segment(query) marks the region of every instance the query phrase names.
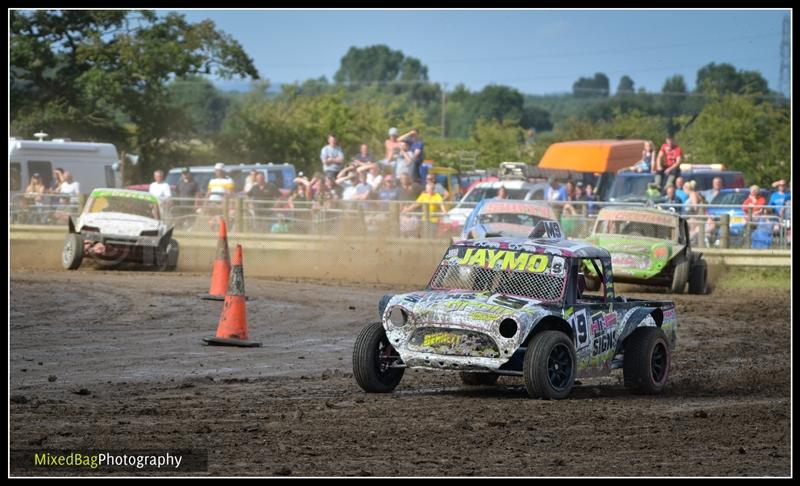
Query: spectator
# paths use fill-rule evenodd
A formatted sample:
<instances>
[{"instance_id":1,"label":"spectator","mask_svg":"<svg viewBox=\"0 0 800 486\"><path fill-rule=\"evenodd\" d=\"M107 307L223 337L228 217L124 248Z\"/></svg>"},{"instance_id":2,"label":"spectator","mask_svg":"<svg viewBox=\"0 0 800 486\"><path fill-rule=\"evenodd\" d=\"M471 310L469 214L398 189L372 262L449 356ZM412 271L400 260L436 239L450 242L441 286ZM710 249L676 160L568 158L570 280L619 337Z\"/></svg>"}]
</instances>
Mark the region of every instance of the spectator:
<instances>
[{"instance_id":1,"label":"spectator","mask_svg":"<svg viewBox=\"0 0 800 486\"><path fill-rule=\"evenodd\" d=\"M399 178L399 200L404 201L414 201L418 198L422 191L422 189L420 185L412 180L410 173L402 173Z\"/></svg>"},{"instance_id":2,"label":"spectator","mask_svg":"<svg viewBox=\"0 0 800 486\"><path fill-rule=\"evenodd\" d=\"M707 212L703 206L706 202L701 193L696 190L696 181L692 180L684 184L684 188L687 195L687 199L684 203L684 212L688 217L689 235L693 244L698 244L700 227L704 224L702 216ZM706 222L711 221L711 226L710 230L713 231L714 226L713 221L706 217Z\"/></svg>"},{"instance_id":3,"label":"spectator","mask_svg":"<svg viewBox=\"0 0 800 486\"><path fill-rule=\"evenodd\" d=\"M552 177L548 179L549 186L546 191L545 196L545 201L567 201L567 192L564 186L560 185L555 178Z\"/></svg>"},{"instance_id":4,"label":"spectator","mask_svg":"<svg viewBox=\"0 0 800 486\"><path fill-rule=\"evenodd\" d=\"M299 178L301 177L295 179L295 184L292 193L289 198L289 208L294 209L298 207L302 208L306 207L306 203L311 200L311 195L310 182L305 178ZM302 179L299 182L298 179Z\"/></svg>"},{"instance_id":5,"label":"spectator","mask_svg":"<svg viewBox=\"0 0 800 486\"><path fill-rule=\"evenodd\" d=\"M399 199L399 190L396 184L396 181L393 176L387 175L383 177L381 186L377 191L377 199L381 201L394 201Z\"/></svg>"},{"instance_id":6,"label":"spectator","mask_svg":"<svg viewBox=\"0 0 800 486\"><path fill-rule=\"evenodd\" d=\"M414 180L413 172L414 164L413 156L410 150L410 146L409 141L405 140L401 142L400 150L392 164L394 176L399 179L404 174L408 175Z\"/></svg>"},{"instance_id":7,"label":"spectator","mask_svg":"<svg viewBox=\"0 0 800 486\"><path fill-rule=\"evenodd\" d=\"M388 130L389 139L385 140L384 144L385 148L385 155L382 161L383 165L389 165L395 160L400 148L401 143L398 139L398 132L397 128L393 127Z\"/></svg>"},{"instance_id":8,"label":"spectator","mask_svg":"<svg viewBox=\"0 0 800 486\"><path fill-rule=\"evenodd\" d=\"M676 177L680 176L680 166L683 156L681 147L676 144L672 134L666 138L665 142L661 147L656 159L656 165L655 169L656 175L655 182L661 187L664 177L666 177L666 184L674 183Z\"/></svg>"},{"instance_id":9,"label":"spectator","mask_svg":"<svg viewBox=\"0 0 800 486\"><path fill-rule=\"evenodd\" d=\"M344 158L344 154L341 148L335 143L337 142L336 138L332 133L328 137L328 144L322 148L320 157L322 164L322 168L325 175L334 178L341 171Z\"/></svg>"},{"instance_id":10,"label":"spectator","mask_svg":"<svg viewBox=\"0 0 800 486\"><path fill-rule=\"evenodd\" d=\"M380 174L379 165L375 162L370 162L372 163L367 163L357 168L358 173L366 173L366 182L370 185L373 192L378 190L381 186L382 181L384 176Z\"/></svg>"},{"instance_id":11,"label":"spectator","mask_svg":"<svg viewBox=\"0 0 800 486\"><path fill-rule=\"evenodd\" d=\"M783 211L783 209L791 199L791 194L786 192L786 181L782 179L777 181L773 182L772 187L778 189L771 194L768 205L774 213L780 216Z\"/></svg>"},{"instance_id":12,"label":"spectator","mask_svg":"<svg viewBox=\"0 0 800 486\"><path fill-rule=\"evenodd\" d=\"M59 193L65 195L69 195L68 204L78 204L78 197L80 193L80 183L74 180L71 173L67 171L63 171L63 180L59 187ZM67 203L67 200L62 200L62 204Z\"/></svg>"},{"instance_id":13,"label":"spectator","mask_svg":"<svg viewBox=\"0 0 800 486\"><path fill-rule=\"evenodd\" d=\"M249 211L256 222L255 226L259 231L266 227L264 222L270 215L270 211L274 206L274 201L280 197L280 192L277 186L271 182L267 182L264 172L257 172L254 183L247 194L250 200L248 201Z\"/></svg>"},{"instance_id":14,"label":"spectator","mask_svg":"<svg viewBox=\"0 0 800 486\"><path fill-rule=\"evenodd\" d=\"M399 138L400 141L408 142L408 150L411 156L412 168L412 177L416 183L421 180L421 166L424 159L424 143L420 137L418 129L414 128L413 129Z\"/></svg>"},{"instance_id":15,"label":"spectator","mask_svg":"<svg viewBox=\"0 0 800 486\"><path fill-rule=\"evenodd\" d=\"M494 199L499 199L503 200L504 199L508 199L508 195L507 191L505 187L501 185L498 189L497 193Z\"/></svg>"},{"instance_id":16,"label":"spectator","mask_svg":"<svg viewBox=\"0 0 800 486\"><path fill-rule=\"evenodd\" d=\"M664 204L666 209L672 209L678 213L681 213L683 208L683 202L677 197L676 193L675 186L670 184L665 187L665 197Z\"/></svg>"},{"instance_id":17,"label":"spectator","mask_svg":"<svg viewBox=\"0 0 800 486\"><path fill-rule=\"evenodd\" d=\"M652 143L646 140L644 147L641 160L632 166L621 169L617 172L630 171L640 173L644 172L649 173L654 171L653 163L654 151Z\"/></svg>"},{"instance_id":18,"label":"spectator","mask_svg":"<svg viewBox=\"0 0 800 486\"><path fill-rule=\"evenodd\" d=\"M251 170L247 177L245 178L243 192L248 193L255 183L258 172L256 169L251 169Z\"/></svg>"},{"instance_id":19,"label":"spectator","mask_svg":"<svg viewBox=\"0 0 800 486\"><path fill-rule=\"evenodd\" d=\"M187 216L195 211L199 206L199 200L200 190L197 182L193 180L193 175L188 167L182 169L181 176L176 185L175 190L177 199L173 200L174 204L173 213L180 218L184 227L187 227L191 222Z\"/></svg>"},{"instance_id":20,"label":"spectator","mask_svg":"<svg viewBox=\"0 0 800 486\"><path fill-rule=\"evenodd\" d=\"M367 144L361 144L360 146L359 153L354 157L353 162L358 168L364 165L373 163L374 159L370 152Z\"/></svg>"},{"instance_id":21,"label":"spectator","mask_svg":"<svg viewBox=\"0 0 800 486\"><path fill-rule=\"evenodd\" d=\"M348 174L337 179L336 183L343 188L341 199L345 201L364 200L368 198L371 191L371 186L367 184L365 174L354 170Z\"/></svg>"},{"instance_id":22,"label":"spectator","mask_svg":"<svg viewBox=\"0 0 800 486\"><path fill-rule=\"evenodd\" d=\"M53 170L52 175L52 179L50 185L47 189L47 192L52 193L60 193L60 187L64 180L63 176L64 172L64 169L59 167Z\"/></svg>"},{"instance_id":23,"label":"spectator","mask_svg":"<svg viewBox=\"0 0 800 486\"><path fill-rule=\"evenodd\" d=\"M688 197L687 193L684 189L684 179L682 176L678 176L674 182L676 195L684 204Z\"/></svg>"},{"instance_id":24,"label":"spectator","mask_svg":"<svg viewBox=\"0 0 800 486\"><path fill-rule=\"evenodd\" d=\"M217 163L214 167L214 177L209 181L206 195L209 202L216 203L221 203L227 198L231 196L234 190L234 182L225 172L225 167L223 163Z\"/></svg>"},{"instance_id":25,"label":"spectator","mask_svg":"<svg viewBox=\"0 0 800 486\"><path fill-rule=\"evenodd\" d=\"M708 203L711 203L714 199L720 192L723 188L723 181L721 177L718 176L713 178L712 183L712 188L705 191L703 191L703 196Z\"/></svg>"},{"instance_id":26,"label":"spectator","mask_svg":"<svg viewBox=\"0 0 800 486\"><path fill-rule=\"evenodd\" d=\"M447 200L449 196L449 193L445 187L441 184L437 182L434 174L426 174L426 183L430 182L434 184L434 188L435 192L441 196L443 200Z\"/></svg>"},{"instance_id":27,"label":"spectator","mask_svg":"<svg viewBox=\"0 0 800 486\"><path fill-rule=\"evenodd\" d=\"M336 188L336 184L333 178L326 175L321 181L318 189L314 197L315 206L318 208L332 208L333 202L341 198Z\"/></svg>"},{"instance_id":28,"label":"spectator","mask_svg":"<svg viewBox=\"0 0 800 486\"><path fill-rule=\"evenodd\" d=\"M270 233L289 233L289 225L286 216L282 214L278 214L278 221L272 224L270 228Z\"/></svg>"},{"instance_id":29,"label":"spectator","mask_svg":"<svg viewBox=\"0 0 800 486\"><path fill-rule=\"evenodd\" d=\"M752 185L750 188L750 193L743 203L742 208L745 213L745 217L749 220L752 217L758 217L763 213L766 202L765 198L759 194L761 188L757 185Z\"/></svg>"},{"instance_id":30,"label":"spectator","mask_svg":"<svg viewBox=\"0 0 800 486\"><path fill-rule=\"evenodd\" d=\"M427 181L425 189L417 198L415 203L411 204L403 209L404 213L410 212L424 204L428 204L428 215L423 211L422 221L424 225L428 226L429 234L434 235L438 223L440 215L446 213L441 196L435 192L435 184Z\"/></svg>"},{"instance_id":31,"label":"spectator","mask_svg":"<svg viewBox=\"0 0 800 486\"><path fill-rule=\"evenodd\" d=\"M164 172L161 170L156 170L153 174L154 183L153 181L149 187L149 193L157 198L161 204L165 203L172 195L170 185L164 181Z\"/></svg>"},{"instance_id":32,"label":"spectator","mask_svg":"<svg viewBox=\"0 0 800 486\"><path fill-rule=\"evenodd\" d=\"M32 202L37 205L42 203L44 194L46 189L39 173L34 173L32 176L29 184L25 190L25 199Z\"/></svg>"},{"instance_id":33,"label":"spectator","mask_svg":"<svg viewBox=\"0 0 800 486\"><path fill-rule=\"evenodd\" d=\"M595 215L595 204L594 204L597 200L597 198L593 191L593 187L591 183L588 183L585 185L583 198L580 200L586 201L586 215Z\"/></svg>"}]
</instances>

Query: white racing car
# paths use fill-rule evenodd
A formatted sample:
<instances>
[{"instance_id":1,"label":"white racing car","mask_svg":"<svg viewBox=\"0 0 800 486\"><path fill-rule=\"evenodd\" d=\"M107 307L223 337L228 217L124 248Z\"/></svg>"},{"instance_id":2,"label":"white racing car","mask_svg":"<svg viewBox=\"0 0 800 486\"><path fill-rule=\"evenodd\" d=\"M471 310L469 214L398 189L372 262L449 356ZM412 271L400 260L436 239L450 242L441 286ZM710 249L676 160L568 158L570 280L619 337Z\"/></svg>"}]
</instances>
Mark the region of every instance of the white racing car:
<instances>
[{"instance_id":1,"label":"white racing car","mask_svg":"<svg viewBox=\"0 0 800 486\"><path fill-rule=\"evenodd\" d=\"M69 223L69 233L66 238L62 254L62 264L65 269L74 270L80 266L84 257L91 257L100 264L111 267L124 263L135 263L155 266L161 270L175 270L177 263L179 250L177 241L172 238L173 228L163 221L157 198L148 193L138 191L115 189L95 189L90 195L82 212L76 223L70 216Z\"/></svg>"}]
</instances>

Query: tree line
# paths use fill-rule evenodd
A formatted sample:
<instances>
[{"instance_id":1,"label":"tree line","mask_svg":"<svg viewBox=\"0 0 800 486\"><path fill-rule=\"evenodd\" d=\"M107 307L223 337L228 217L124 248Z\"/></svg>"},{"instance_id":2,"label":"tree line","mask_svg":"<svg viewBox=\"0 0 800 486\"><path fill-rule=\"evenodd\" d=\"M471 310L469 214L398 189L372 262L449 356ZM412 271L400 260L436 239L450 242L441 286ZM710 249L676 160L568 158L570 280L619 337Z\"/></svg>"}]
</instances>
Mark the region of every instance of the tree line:
<instances>
[{"instance_id":1,"label":"tree line","mask_svg":"<svg viewBox=\"0 0 800 486\"><path fill-rule=\"evenodd\" d=\"M690 91L682 75L667 77L659 93L636 88L634 79L623 75L612 94L609 78L602 72L576 80L570 93L558 95L527 95L509 86L490 85L478 91L432 82L422 61L384 45L349 48L332 80L323 76L280 87L275 93L238 42L209 21L190 23L177 12L159 16L149 11L10 11L10 48L11 132L27 138L40 129L61 137L112 142L123 150L142 155L132 182L146 181L153 169L215 163L288 162L309 173L319 169L319 153L328 133L335 133L347 154L355 154L360 143L368 143L378 156L389 127L419 128L426 143L426 156L439 164L457 166L478 152L477 167L495 167L505 159L535 164L550 144L557 141L593 138L645 138L659 143L672 132L694 163L722 163L745 173L749 180L763 184L788 175L790 157L790 113L788 100L771 90L759 72L740 70L729 64L710 63L697 71L696 88ZM207 78L239 77L253 80L247 93L220 92Z\"/></svg>"}]
</instances>

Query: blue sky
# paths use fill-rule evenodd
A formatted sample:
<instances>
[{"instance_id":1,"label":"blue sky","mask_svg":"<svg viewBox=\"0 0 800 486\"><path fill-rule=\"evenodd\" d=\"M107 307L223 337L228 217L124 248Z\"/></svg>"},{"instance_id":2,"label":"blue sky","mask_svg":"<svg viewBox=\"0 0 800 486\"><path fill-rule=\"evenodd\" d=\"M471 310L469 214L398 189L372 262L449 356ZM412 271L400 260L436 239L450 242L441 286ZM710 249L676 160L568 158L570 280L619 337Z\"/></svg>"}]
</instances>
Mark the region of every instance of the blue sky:
<instances>
[{"instance_id":1,"label":"blue sky","mask_svg":"<svg viewBox=\"0 0 800 486\"><path fill-rule=\"evenodd\" d=\"M788 10L717 10L695 11L682 10L652 11L611 10L595 11L578 10L562 11L543 10L481 11L448 10L432 11L407 10L379 11L340 10L330 11L290 11L180 10L191 22L210 18L220 28L238 40L253 59L261 77L277 84L326 76L331 80L349 47L383 44L419 59L428 67L430 81L447 82L450 89L457 83L464 83L470 90L478 90L491 83L509 85L525 93L540 94L568 92L576 78L604 71L609 77L613 91L622 75L627 74L633 78L636 88L644 87L649 91L659 91L668 75L683 74L690 89L694 87L697 69L710 62L729 62L739 69L758 70L768 80L770 88L778 89L782 20ZM243 83L233 83L228 87L242 87Z\"/></svg>"}]
</instances>

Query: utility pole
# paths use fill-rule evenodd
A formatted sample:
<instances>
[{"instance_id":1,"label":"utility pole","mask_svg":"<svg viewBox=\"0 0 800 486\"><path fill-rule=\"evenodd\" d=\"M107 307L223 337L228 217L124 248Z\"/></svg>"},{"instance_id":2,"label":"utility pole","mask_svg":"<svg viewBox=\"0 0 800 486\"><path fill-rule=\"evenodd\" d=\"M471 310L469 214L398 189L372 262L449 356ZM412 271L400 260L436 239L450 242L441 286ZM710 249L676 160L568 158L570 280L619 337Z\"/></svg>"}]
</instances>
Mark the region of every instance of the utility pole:
<instances>
[{"instance_id":1,"label":"utility pole","mask_svg":"<svg viewBox=\"0 0 800 486\"><path fill-rule=\"evenodd\" d=\"M441 134L442 138L446 138L446 95L447 83L441 83L442 99L441 122Z\"/></svg>"},{"instance_id":2,"label":"utility pole","mask_svg":"<svg viewBox=\"0 0 800 486\"><path fill-rule=\"evenodd\" d=\"M780 56L781 60L779 78L779 93L788 95L788 88L791 82L790 77L790 51L789 53L790 46L789 42L790 28L790 21L788 15L785 15L783 19L782 33L782 37L780 49Z\"/></svg>"}]
</instances>

